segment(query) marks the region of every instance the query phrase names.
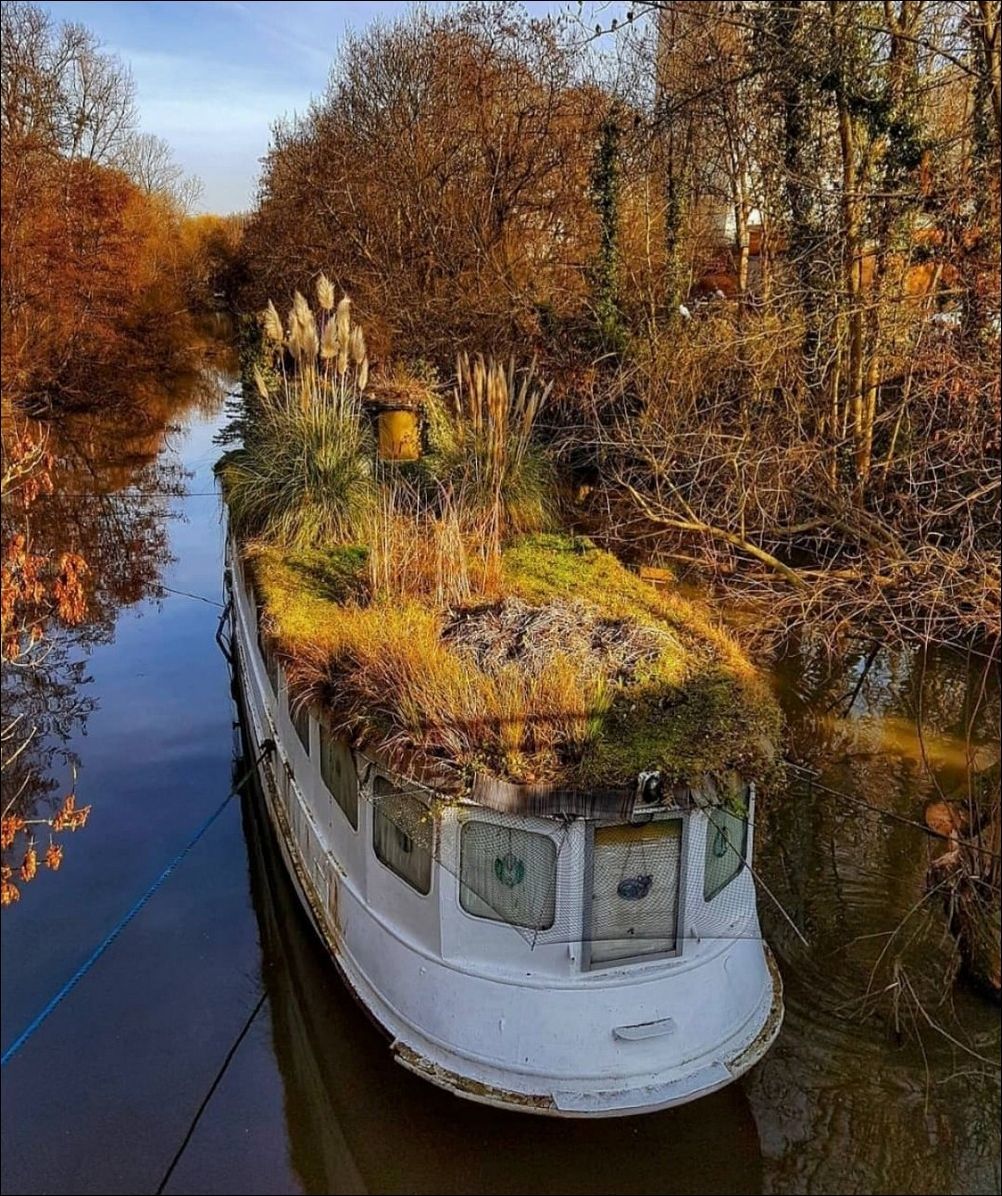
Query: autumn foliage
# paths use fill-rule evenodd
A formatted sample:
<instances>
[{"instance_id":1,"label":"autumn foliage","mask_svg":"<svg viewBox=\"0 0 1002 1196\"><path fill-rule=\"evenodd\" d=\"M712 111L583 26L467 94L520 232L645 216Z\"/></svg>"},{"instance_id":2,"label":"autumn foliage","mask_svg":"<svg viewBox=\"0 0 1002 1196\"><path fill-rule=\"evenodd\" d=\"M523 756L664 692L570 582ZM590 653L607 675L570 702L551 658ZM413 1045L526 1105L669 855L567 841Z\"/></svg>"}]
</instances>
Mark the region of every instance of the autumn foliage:
<instances>
[{"instance_id":1,"label":"autumn foliage","mask_svg":"<svg viewBox=\"0 0 1002 1196\"><path fill-rule=\"evenodd\" d=\"M48 818L26 818L16 815L4 816L0 825L0 844L5 853L14 846L20 837L25 841L20 865L16 867L5 862L0 867L0 902L5 906L15 903L20 899L20 890L14 876L24 885L35 879L39 866L39 857L34 828L48 827L50 835L41 860L49 871L58 871L62 863L63 847L53 836L57 833L81 829L86 824L91 806L76 807L75 794L66 795L55 815Z\"/></svg>"},{"instance_id":2,"label":"autumn foliage","mask_svg":"<svg viewBox=\"0 0 1002 1196\"><path fill-rule=\"evenodd\" d=\"M68 405L92 405L127 392L138 372L172 363L182 351L188 327L185 294L190 253L179 252L178 242L191 192L161 142L137 131L131 76L81 26L57 25L34 4L10 3L3 9L2 204L0 311L4 328L0 373L5 402L29 402L34 410Z\"/></svg>"},{"instance_id":3,"label":"autumn foliage","mask_svg":"<svg viewBox=\"0 0 1002 1196\"><path fill-rule=\"evenodd\" d=\"M624 29L585 30L571 18L531 20L520 5L466 5L444 13L421 10L345 38L325 92L301 118L277 124L244 240L247 310L273 296L282 308L303 278L325 271L358 303L376 370L390 354L430 362L444 381L460 350L532 351L555 382L551 434L588 505L581 517L613 547L706 565L721 585L764 603L777 626L820 627L836 635L876 618L894 631L958 643L999 634L999 32L997 6L961 1L938 4L657 2L630 7Z\"/></svg>"},{"instance_id":4,"label":"autumn foliage","mask_svg":"<svg viewBox=\"0 0 1002 1196\"><path fill-rule=\"evenodd\" d=\"M470 5L455 14L434 15L419 10L393 26L375 26L345 40L327 92L298 120L278 124L261 180L260 203L247 224L246 252L249 274L243 293L247 310L260 308L270 296L284 306L302 280L326 269L357 302L377 357L389 350L451 361L458 340L472 348L522 347L526 336L540 336L546 311L583 311L587 306L586 265L597 244L598 224L588 193L595 133L608 100L600 90L578 80L566 30L545 22L533 22L509 6Z\"/></svg>"}]
</instances>

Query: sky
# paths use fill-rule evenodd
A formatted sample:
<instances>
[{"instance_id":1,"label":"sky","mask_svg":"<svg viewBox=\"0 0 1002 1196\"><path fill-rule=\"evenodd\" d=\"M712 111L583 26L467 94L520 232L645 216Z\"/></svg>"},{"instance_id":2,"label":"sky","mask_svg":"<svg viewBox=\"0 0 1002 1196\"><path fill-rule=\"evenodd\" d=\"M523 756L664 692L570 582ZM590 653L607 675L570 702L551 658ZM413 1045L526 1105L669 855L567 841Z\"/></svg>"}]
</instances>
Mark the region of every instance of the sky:
<instances>
[{"instance_id":1,"label":"sky","mask_svg":"<svg viewBox=\"0 0 1002 1196\"><path fill-rule=\"evenodd\" d=\"M311 97L323 91L336 48L347 27L359 29L380 18L392 19L412 6L403 2L270 2L266 0L175 0L171 2L53 2L43 4L57 20L81 22L94 32L106 48L130 65L135 82L142 129L168 140L180 165L203 181L200 210L224 213L252 207L261 159L267 149L271 124L280 116L304 111ZM578 8L576 4L558 1L525 4L534 13Z\"/></svg>"}]
</instances>

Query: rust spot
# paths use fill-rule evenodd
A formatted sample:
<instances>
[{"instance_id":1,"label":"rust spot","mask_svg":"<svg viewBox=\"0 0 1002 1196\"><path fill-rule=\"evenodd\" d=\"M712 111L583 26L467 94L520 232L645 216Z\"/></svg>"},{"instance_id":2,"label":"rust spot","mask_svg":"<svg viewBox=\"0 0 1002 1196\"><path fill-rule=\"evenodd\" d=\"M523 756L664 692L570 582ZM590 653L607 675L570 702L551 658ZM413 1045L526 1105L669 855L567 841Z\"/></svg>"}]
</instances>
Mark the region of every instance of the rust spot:
<instances>
[{"instance_id":1,"label":"rust spot","mask_svg":"<svg viewBox=\"0 0 1002 1196\"><path fill-rule=\"evenodd\" d=\"M486 1103L520 1108L529 1111L539 1111L548 1112L554 1108L552 1097L545 1095L520 1094L497 1088L456 1074L428 1060L397 1040L393 1045L393 1051L398 1062L423 1078L458 1095Z\"/></svg>"},{"instance_id":2,"label":"rust spot","mask_svg":"<svg viewBox=\"0 0 1002 1196\"><path fill-rule=\"evenodd\" d=\"M763 946L773 985L773 999L769 1013L762 1028L751 1043L738 1055L725 1063L735 1079L762 1058L779 1031L784 1017L783 988L782 977L771 949L763 941Z\"/></svg>"}]
</instances>

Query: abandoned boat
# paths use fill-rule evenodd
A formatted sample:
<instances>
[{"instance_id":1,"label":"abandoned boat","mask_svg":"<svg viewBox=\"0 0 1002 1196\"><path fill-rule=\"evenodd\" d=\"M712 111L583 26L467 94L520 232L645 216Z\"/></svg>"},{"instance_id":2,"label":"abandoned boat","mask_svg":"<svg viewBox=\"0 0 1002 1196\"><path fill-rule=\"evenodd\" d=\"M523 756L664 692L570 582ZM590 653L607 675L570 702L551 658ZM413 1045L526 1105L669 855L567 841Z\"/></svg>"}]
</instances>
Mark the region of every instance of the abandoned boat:
<instances>
[{"instance_id":1,"label":"abandoned boat","mask_svg":"<svg viewBox=\"0 0 1002 1196\"><path fill-rule=\"evenodd\" d=\"M272 822L302 902L352 992L389 1038L399 1063L458 1096L502 1107L572 1117L636 1114L686 1102L729 1083L763 1057L783 1019L780 978L758 927L753 878L755 779L769 767L780 718L774 699L750 663L706 611L674 591L661 593L588 539L561 531L555 465L534 421L549 392L529 370L461 357L453 393L388 364L371 386L364 337L324 276L316 282L320 321L298 292L285 329L272 304L261 316L262 343L246 384L242 444L218 464L229 521L227 566L233 650L245 722Z\"/></svg>"},{"instance_id":2,"label":"abandoned boat","mask_svg":"<svg viewBox=\"0 0 1002 1196\"><path fill-rule=\"evenodd\" d=\"M704 788L663 786L656 772L639 776L626 798L480 780L460 799L402 771L402 763L371 748L354 749L331 733L321 711L290 703L284 669L258 627L259 612L239 554L230 547L228 566L235 657L249 737L256 755L267 807L302 902L353 993L389 1036L398 1062L463 1098L564 1117L639 1114L692 1100L731 1082L763 1057L782 1021L781 979L759 932L750 862L754 845L754 784L744 785L742 814L733 811L708 778Z\"/></svg>"}]
</instances>

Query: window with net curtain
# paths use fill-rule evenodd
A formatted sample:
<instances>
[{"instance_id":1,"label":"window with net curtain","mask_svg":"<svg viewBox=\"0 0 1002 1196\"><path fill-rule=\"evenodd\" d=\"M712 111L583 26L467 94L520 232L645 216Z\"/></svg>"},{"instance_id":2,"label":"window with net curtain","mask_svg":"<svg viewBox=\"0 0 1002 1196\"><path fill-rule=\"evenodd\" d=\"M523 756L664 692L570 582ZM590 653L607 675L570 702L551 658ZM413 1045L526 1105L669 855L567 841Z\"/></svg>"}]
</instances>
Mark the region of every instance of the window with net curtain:
<instances>
[{"instance_id":1,"label":"window with net curtain","mask_svg":"<svg viewBox=\"0 0 1002 1196\"><path fill-rule=\"evenodd\" d=\"M748 824L746 817L720 807L707 810L706 849L704 859L704 900L708 902L724 890L739 873L743 867L746 853Z\"/></svg>"},{"instance_id":2,"label":"window with net curtain","mask_svg":"<svg viewBox=\"0 0 1002 1196\"><path fill-rule=\"evenodd\" d=\"M422 895L430 893L434 842L434 818L429 806L418 797L400 790L386 778L377 776L374 787L373 830L373 847L377 858L406 883Z\"/></svg>"},{"instance_id":3,"label":"window with net curtain","mask_svg":"<svg viewBox=\"0 0 1002 1196\"><path fill-rule=\"evenodd\" d=\"M462 826L460 844L460 900L463 909L476 916L522 927L543 930L551 928L555 920L556 845L549 836L514 827L471 819Z\"/></svg>"},{"instance_id":4,"label":"window with net curtain","mask_svg":"<svg viewBox=\"0 0 1002 1196\"><path fill-rule=\"evenodd\" d=\"M332 734L322 721L319 726L320 754L320 768L322 779L333 800L344 813L353 830L358 830L358 781L353 757L350 749L346 743Z\"/></svg>"},{"instance_id":5,"label":"window with net curtain","mask_svg":"<svg viewBox=\"0 0 1002 1196\"><path fill-rule=\"evenodd\" d=\"M594 831L592 854L592 883L589 932L591 965L606 965L674 952L677 948L678 915L683 821L677 817L640 823L597 826Z\"/></svg>"}]
</instances>

